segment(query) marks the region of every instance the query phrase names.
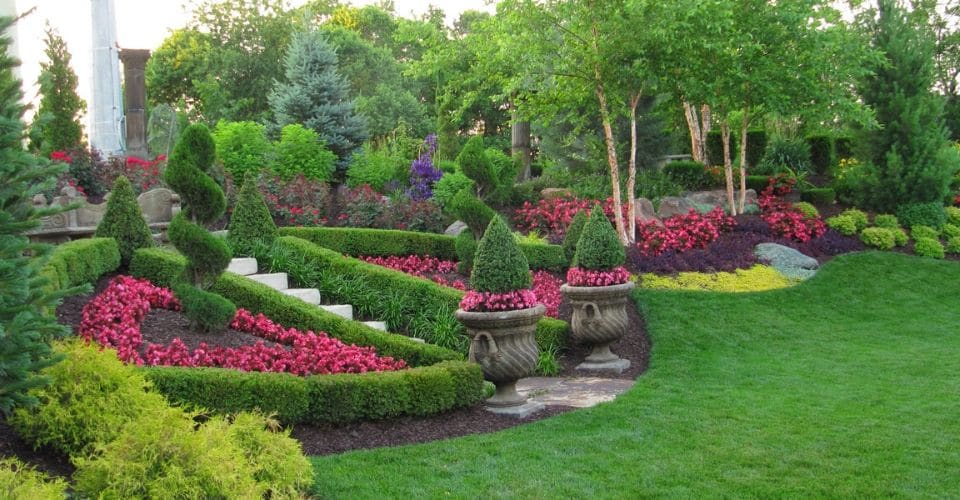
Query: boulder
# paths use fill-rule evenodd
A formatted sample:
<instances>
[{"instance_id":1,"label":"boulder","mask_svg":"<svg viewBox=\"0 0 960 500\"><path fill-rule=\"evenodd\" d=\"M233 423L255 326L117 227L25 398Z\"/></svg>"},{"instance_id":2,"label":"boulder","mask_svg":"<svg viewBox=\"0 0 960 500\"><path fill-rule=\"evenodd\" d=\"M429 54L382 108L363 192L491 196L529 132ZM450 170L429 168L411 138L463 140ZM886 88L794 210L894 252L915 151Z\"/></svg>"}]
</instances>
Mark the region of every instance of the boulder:
<instances>
[{"instance_id":1,"label":"boulder","mask_svg":"<svg viewBox=\"0 0 960 500\"><path fill-rule=\"evenodd\" d=\"M467 224L461 221L457 220L452 223L444 232L445 235L456 237L468 227Z\"/></svg>"},{"instance_id":2,"label":"boulder","mask_svg":"<svg viewBox=\"0 0 960 500\"><path fill-rule=\"evenodd\" d=\"M796 279L806 279L813 276L819 268L819 264L817 260L789 247L773 243L761 243L756 246L754 252L760 262L770 265L789 278Z\"/></svg>"},{"instance_id":3,"label":"boulder","mask_svg":"<svg viewBox=\"0 0 960 500\"><path fill-rule=\"evenodd\" d=\"M176 212L174 210L174 206L179 204L179 196L172 191L166 188L156 188L145 192L138 196L137 201L145 218L148 223L154 223L167 222L171 221Z\"/></svg>"},{"instance_id":4,"label":"boulder","mask_svg":"<svg viewBox=\"0 0 960 500\"><path fill-rule=\"evenodd\" d=\"M673 197L665 197L661 199L658 215L661 219L665 219L674 216L688 213L691 209L695 209L695 205L685 198Z\"/></svg>"},{"instance_id":5,"label":"boulder","mask_svg":"<svg viewBox=\"0 0 960 500\"><path fill-rule=\"evenodd\" d=\"M726 193L722 190L717 190L713 191L702 191L693 193L687 196L687 200L696 205L725 206L726 204Z\"/></svg>"},{"instance_id":6,"label":"boulder","mask_svg":"<svg viewBox=\"0 0 960 500\"><path fill-rule=\"evenodd\" d=\"M637 198L635 201L635 206L634 217L638 219L642 222L648 222L652 221L661 224L661 221L656 212L651 201L645 198Z\"/></svg>"},{"instance_id":7,"label":"boulder","mask_svg":"<svg viewBox=\"0 0 960 500\"><path fill-rule=\"evenodd\" d=\"M571 191L569 189L561 188L544 188L540 194L542 199L546 200L560 198L568 198L573 196Z\"/></svg>"}]
</instances>

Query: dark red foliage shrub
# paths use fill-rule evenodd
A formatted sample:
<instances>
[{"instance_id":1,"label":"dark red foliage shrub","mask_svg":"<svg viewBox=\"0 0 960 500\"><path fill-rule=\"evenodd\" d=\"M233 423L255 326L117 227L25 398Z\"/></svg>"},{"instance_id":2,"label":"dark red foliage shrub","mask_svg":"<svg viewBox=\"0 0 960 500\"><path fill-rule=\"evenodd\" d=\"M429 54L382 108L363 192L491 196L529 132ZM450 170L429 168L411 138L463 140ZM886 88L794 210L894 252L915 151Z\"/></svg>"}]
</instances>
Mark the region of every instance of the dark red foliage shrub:
<instances>
[{"instance_id":1,"label":"dark red foliage shrub","mask_svg":"<svg viewBox=\"0 0 960 500\"><path fill-rule=\"evenodd\" d=\"M599 201L572 197L563 197L545 200L541 199L535 204L526 201L521 208L515 210L513 218L514 225L520 232L529 233L534 231L546 237L551 241L557 243L562 241L566 231L576 213L582 210L588 211ZM604 214L614 223L614 206L612 198L607 198L603 203ZM629 216L629 207L626 203L620 207L625 222Z\"/></svg>"},{"instance_id":2,"label":"dark red foliage shrub","mask_svg":"<svg viewBox=\"0 0 960 500\"><path fill-rule=\"evenodd\" d=\"M279 176L263 174L258 180L258 186L270 211L275 223L279 226L313 226L326 225L329 208L330 188L326 183L306 178L303 174L298 174L288 180L284 180Z\"/></svg>"},{"instance_id":3,"label":"dark red foliage shrub","mask_svg":"<svg viewBox=\"0 0 960 500\"><path fill-rule=\"evenodd\" d=\"M807 242L820 237L826 232L826 226L819 216L809 217L797 210L789 203L778 197L777 193L784 191L778 187L777 177L772 177L767 188L762 192L758 200L758 204L761 208L763 220L767 223L775 234L800 242ZM792 184L786 189L786 193L792 188Z\"/></svg>"}]
</instances>

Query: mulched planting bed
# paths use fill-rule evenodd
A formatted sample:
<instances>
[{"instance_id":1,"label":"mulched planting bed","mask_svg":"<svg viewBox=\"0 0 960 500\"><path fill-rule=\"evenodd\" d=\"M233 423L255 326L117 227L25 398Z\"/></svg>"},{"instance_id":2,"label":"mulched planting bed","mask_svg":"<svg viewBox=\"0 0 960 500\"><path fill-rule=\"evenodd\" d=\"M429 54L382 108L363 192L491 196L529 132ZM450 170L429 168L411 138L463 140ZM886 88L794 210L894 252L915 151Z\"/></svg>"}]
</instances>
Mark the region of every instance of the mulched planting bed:
<instances>
[{"instance_id":1,"label":"mulched planting bed","mask_svg":"<svg viewBox=\"0 0 960 500\"><path fill-rule=\"evenodd\" d=\"M424 417L407 417L383 421L359 422L336 426L296 425L293 430L293 436L300 441L306 453L312 455L332 454L352 450L417 443L472 434L491 432L558 415L576 409L571 407L551 406L524 419L496 415L477 406ZM263 339L249 334L233 331L219 335L202 334L190 330L188 321L179 313L161 309L152 309L141 324L144 345L151 343L166 344L178 337L191 348L205 341L208 345L230 346L250 345ZM650 343L643 320L634 307L628 307L633 330L612 349L621 356L631 360L631 368L619 375L575 371L575 366L582 362L588 352L587 348L574 345L560 357L560 377L585 376L604 376L610 378L633 379L645 371L649 363ZM57 316L61 323L77 326L80 322L83 307L94 295L68 297L57 310ZM115 273L101 278L96 285L94 293L103 291ZM569 321L572 310L565 302L560 309L560 318ZM32 463L34 459L13 450L14 454ZM69 463L55 455L46 459L60 460L69 468Z\"/></svg>"}]
</instances>

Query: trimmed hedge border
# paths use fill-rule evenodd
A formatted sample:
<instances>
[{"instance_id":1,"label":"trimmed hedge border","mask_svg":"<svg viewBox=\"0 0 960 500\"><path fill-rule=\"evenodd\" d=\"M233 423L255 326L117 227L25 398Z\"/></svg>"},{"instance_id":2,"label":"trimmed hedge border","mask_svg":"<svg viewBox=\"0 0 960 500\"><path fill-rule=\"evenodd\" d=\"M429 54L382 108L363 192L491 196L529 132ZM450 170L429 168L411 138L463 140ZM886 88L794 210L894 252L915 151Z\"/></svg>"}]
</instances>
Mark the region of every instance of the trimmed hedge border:
<instances>
[{"instance_id":1,"label":"trimmed hedge border","mask_svg":"<svg viewBox=\"0 0 960 500\"><path fill-rule=\"evenodd\" d=\"M352 256L384 256L427 255L446 260L456 260L455 237L438 234L407 231L357 228L295 227L279 228L279 235L296 237L335 251ZM531 269L544 269L561 272L567 268L568 262L561 246L523 243L520 246L528 260Z\"/></svg>"},{"instance_id":2,"label":"trimmed hedge border","mask_svg":"<svg viewBox=\"0 0 960 500\"><path fill-rule=\"evenodd\" d=\"M479 366L462 360L462 354L434 345L417 343L403 336L380 332L357 322L352 322L241 276L224 272L211 289L234 301L237 306L264 314L280 324L305 330L322 331L347 343L375 347L379 354L404 359L413 368L394 372L327 375L304 377L281 373L244 372L228 369L156 367L144 368L147 378L172 401L226 413L257 408L265 412L275 412L283 423L341 423L363 419L377 419L408 415L426 415L473 404L482 399L483 377ZM185 259L178 254L160 249L143 249L136 252L130 266L131 275L148 279L161 286L169 286L183 270Z\"/></svg>"},{"instance_id":3,"label":"trimmed hedge border","mask_svg":"<svg viewBox=\"0 0 960 500\"><path fill-rule=\"evenodd\" d=\"M121 258L118 244L114 238L91 238L72 241L56 246L53 251L49 260L39 274L48 280L48 286L55 290L60 290L86 283L94 283L102 275L115 270L120 266Z\"/></svg>"},{"instance_id":4,"label":"trimmed hedge border","mask_svg":"<svg viewBox=\"0 0 960 500\"><path fill-rule=\"evenodd\" d=\"M315 268L348 278L358 278L353 280L354 286L332 298L347 302L376 316L385 312L385 303L377 292L387 290L392 297L402 296L411 308L410 315L415 313L431 317L440 314L448 314L458 308L463 295L461 291L401 272L342 255L338 251L325 248L306 240L290 236L279 237L275 243L277 250L286 252L304 262L310 263ZM541 354L554 352L564 345L569 328L566 322L552 318L542 318L537 325L537 339ZM300 285L314 287L317 283L301 283ZM332 291L320 290L329 297Z\"/></svg>"}]
</instances>

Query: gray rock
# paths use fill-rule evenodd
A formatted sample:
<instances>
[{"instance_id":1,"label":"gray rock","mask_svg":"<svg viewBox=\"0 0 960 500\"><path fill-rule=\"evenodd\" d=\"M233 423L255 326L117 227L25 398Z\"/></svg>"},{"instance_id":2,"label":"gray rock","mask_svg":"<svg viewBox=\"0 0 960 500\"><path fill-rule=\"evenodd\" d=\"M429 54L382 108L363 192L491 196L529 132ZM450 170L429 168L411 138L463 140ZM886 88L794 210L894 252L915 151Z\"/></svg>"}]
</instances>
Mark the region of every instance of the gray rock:
<instances>
[{"instance_id":1,"label":"gray rock","mask_svg":"<svg viewBox=\"0 0 960 500\"><path fill-rule=\"evenodd\" d=\"M457 220L452 223L444 232L445 235L452 236L456 237L468 227L467 224L461 221Z\"/></svg>"},{"instance_id":2,"label":"gray rock","mask_svg":"<svg viewBox=\"0 0 960 500\"><path fill-rule=\"evenodd\" d=\"M138 195L137 201L145 218L148 223L153 223L170 222L175 214L174 210L174 206L179 204L179 196L167 188L155 188Z\"/></svg>"},{"instance_id":3,"label":"gray rock","mask_svg":"<svg viewBox=\"0 0 960 500\"><path fill-rule=\"evenodd\" d=\"M669 217L688 213L692 209L696 207L685 198L673 197L665 197L661 199L658 215L661 219L665 219Z\"/></svg>"},{"instance_id":4,"label":"gray rock","mask_svg":"<svg viewBox=\"0 0 960 500\"><path fill-rule=\"evenodd\" d=\"M796 250L782 245L771 243L760 243L755 248L755 254L760 261L766 264L770 265L789 278L798 279L806 279L813 276L819 267L818 261L811 257L807 256Z\"/></svg>"},{"instance_id":5,"label":"gray rock","mask_svg":"<svg viewBox=\"0 0 960 500\"><path fill-rule=\"evenodd\" d=\"M634 216L644 222L654 221L658 224L661 224L660 218L658 217L651 201L645 198L637 198L635 201L635 207Z\"/></svg>"},{"instance_id":6,"label":"gray rock","mask_svg":"<svg viewBox=\"0 0 960 500\"><path fill-rule=\"evenodd\" d=\"M726 193L722 190L717 190L713 191L705 191L693 193L687 196L687 200L696 205L724 206L726 203Z\"/></svg>"}]
</instances>

